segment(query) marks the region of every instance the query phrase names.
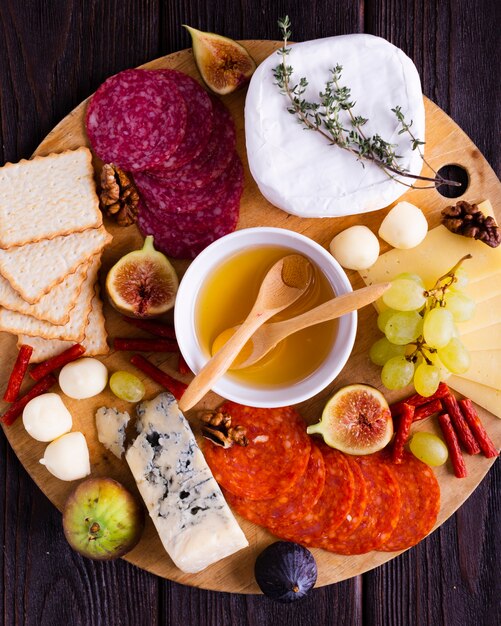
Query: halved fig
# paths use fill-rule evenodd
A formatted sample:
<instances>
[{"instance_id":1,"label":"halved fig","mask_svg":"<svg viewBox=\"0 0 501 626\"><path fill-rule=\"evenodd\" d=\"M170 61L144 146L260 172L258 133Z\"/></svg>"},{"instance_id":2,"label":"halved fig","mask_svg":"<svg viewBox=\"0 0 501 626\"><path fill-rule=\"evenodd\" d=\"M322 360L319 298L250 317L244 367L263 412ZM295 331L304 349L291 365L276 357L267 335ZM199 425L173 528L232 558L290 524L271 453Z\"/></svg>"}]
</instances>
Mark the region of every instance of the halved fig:
<instances>
[{"instance_id":1,"label":"halved fig","mask_svg":"<svg viewBox=\"0 0 501 626\"><path fill-rule=\"evenodd\" d=\"M135 317L155 317L171 309L174 305L179 283L177 275L170 262L161 252L155 250L153 243L153 236L146 236L142 249L126 254L111 268L106 279L106 289L111 304L119 311L124 314Z\"/></svg>"},{"instance_id":2,"label":"halved fig","mask_svg":"<svg viewBox=\"0 0 501 626\"><path fill-rule=\"evenodd\" d=\"M144 526L144 513L142 507L127 489L111 478L90 478L78 485L68 498L63 513L63 527L66 538L72 548L84 556L98 560L107 560L119 557L130 551L139 542Z\"/></svg>"},{"instance_id":3,"label":"halved fig","mask_svg":"<svg viewBox=\"0 0 501 626\"><path fill-rule=\"evenodd\" d=\"M215 34L201 31L186 25L184 25L192 37L192 45L195 61L202 78L211 91L220 95L225 95L233 92L248 82L256 68L256 63L244 47L232 39Z\"/></svg>"},{"instance_id":4,"label":"halved fig","mask_svg":"<svg viewBox=\"0 0 501 626\"><path fill-rule=\"evenodd\" d=\"M359 384L354 384L342 388L335 393L325 406L320 422L307 428L308 434L318 433L322 435L326 444L348 454L357 455L365 455L374 453L385 447L391 440L393 433L393 422L388 404L382 393L369 385Z\"/></svg>"}]
</instances>

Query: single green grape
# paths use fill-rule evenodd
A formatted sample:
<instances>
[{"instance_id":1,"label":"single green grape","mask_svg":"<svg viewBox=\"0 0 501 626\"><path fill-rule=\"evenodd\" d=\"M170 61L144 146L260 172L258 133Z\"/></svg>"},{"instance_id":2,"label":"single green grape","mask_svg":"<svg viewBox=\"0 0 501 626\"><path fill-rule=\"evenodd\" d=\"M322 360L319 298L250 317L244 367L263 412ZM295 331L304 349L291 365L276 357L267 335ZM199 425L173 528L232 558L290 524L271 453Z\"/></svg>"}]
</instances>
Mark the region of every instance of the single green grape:
<instances>
[{"instance_id":1,"label":"single green grape","mask_svg":"<svg viewBox=\"0 0 501 626\"><path fill-rule=\"evenodd\" d=\"M445 301L446 309L452 313L455 322L462 322L467 321L473 317L476 306L475 302L470 298L460 291L448 291L445 296Z\"/></svg>"},{"instance_id":2,"label":"single green grape","mask_svg":"<svg viewBox=\"0 0 501 626\"><path fill-rule=\"evenodd\" d=\"M455 332L455 327L452 313L445 308L441 307L437 307L425 312L423 327L423 333L426 344L432 348L441 348L448 344Z\"/></svg>"},{"instance_id":3,"label":"single green grape","mask_svg":"<svg viewBox=\"0 0 501 626\"><path fill-rule=\"evenodd\" d=\"M457 337L453 337L446 346L437 350L437 354L440 360L446 368L455 374L464 374L470 367L471 358L467 350L462 343Z\"/></svg>"},{"instance_id":4,"label":"single green grape","mask_svg":"<svg viewBox=\"0 0 501 626\"><path fill-rule=\"evenodd\" d=\"M377 365L382 366L391 358L404 355L405 351L405 346L401 346L390 343L384 336L373 344L369 352L369 356L372 362Z\"/></svg>"},{"instance_id":5,"label":"single green grape","mask_svg":"<svg viewBox=\"0 0 501 626\"><path fill-rule=\"evenodd\" d=\"M440 369L436 366L423 362L416 367L414 375L414 385L417 393L424 397L427 397L433 395L437 389L441 380Z\"/></svg>"},{"instance_id":6,"label":"single green grape","mask_svg":"<svg viewBox=\"0 0 501 626\"><path fill-rule=\"evenodd\" d=\"M380 331L383 333L385 332L385 327L387 322L392 315L396 313L395 309L387 308L380 312L377 319L377 325Z\"/></svg>"},{"instance_id":7,"label":"single green grape","mask_svg":"<svg viewBox=\"0 0 501 626\"><path fill-rule=\"evenodd\" d=\"M410 383L414 374L414 364L406 359L404 356L394 356L385 363L381 372L381 379L385 387L392 390L404 388Z\"/></svg>"},{"instance_id":8,"label":"single green grape","mask_svg":"<svg viewBox=\"0 0 501 626\"><path fill-rule=\"evenodd\" d=\"M400 279L412 280L424 288L424 283L421 277L417 274L408 272L405 272L400 274L395 277L395 280Z\"/></svg>"},{"instance_id":9,"label":"single green grape","mask_svg":"<svg viewBox=\"0 0 501 626\"><path fill-rule=\"evenodd\" d=\"M145 396L145 388L141 380L137 376L125 371L117 371L110 376L109 384L112 391L118 398L130 402L138 402Z\"/></svg>"},{"instance_id":10,"label":"single green grape","mask_svg":"<svg viewBox=\"0 0 501 626\"><path fill-rule=\"evenodd\" d=\"M416 432L412 437L409 446L413 455L428 465L433 467L443 465L446 461L448 457L448 450L446 444L437 436L431 433L425 432Z\"/></svg>"},{"instance_id":11,"label":"single green grape","mask_svg":"<svg viewBox=\"0 0 501 626\"><path fill-rule=\"evenodd\" d=\"M387 338L391 343L404 346L416 340L422 334L423 324L423 319L417 311L399 311L390 316L385 326L385 334Z\"/></svg>"},{"instance_id":12,"label":"single green grape","mask_svg":"<svg viewBox=\"0 0 501 626\"><path fill-rule=\"evenodd\" d=\"M405 279L397 279L391 282L391 286L382 296L383 302L389 307L399 311L409 311L420 310L424 305L426 301L423 288L413 280Z\"/></svg>"}]
</instances>

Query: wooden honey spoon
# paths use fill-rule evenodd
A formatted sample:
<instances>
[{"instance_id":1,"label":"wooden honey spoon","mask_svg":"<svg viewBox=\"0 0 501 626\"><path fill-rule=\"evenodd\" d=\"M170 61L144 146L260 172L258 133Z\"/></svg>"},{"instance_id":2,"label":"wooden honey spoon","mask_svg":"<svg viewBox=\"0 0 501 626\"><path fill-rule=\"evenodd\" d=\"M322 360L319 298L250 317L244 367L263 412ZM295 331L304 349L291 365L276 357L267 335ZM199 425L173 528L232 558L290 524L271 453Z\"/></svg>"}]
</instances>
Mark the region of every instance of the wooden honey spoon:
<instances>
[{"instance_id":1,"label":"wooden honey spoon","mask_svg":"<svg viewBox=\"0 0 501 626\"><path fill-rule=\"evenodd\" d=\"M313 273L312 265L304 256L293 254L281 259L273 265L266 275L261 285L255 302L247 318L228 341L204 366L189 385L179 402L179 408L183 411L187 411L197 403L212 387L215 382L227 371L243 347L258 328L274 315L294 303L307 289L312 279Z\"/></svg>"},{"instance_id":2,"label":"wooden honey spoon","mask_svg":"<svg viewBox=\"0 0 501 626\"><path fill-rule=\"evenodd\" d=\"M288 336L310 326L335 319L369 304L376 300L390 287L390 283L380 283L338 296L300 315L283 321L270 323L260 327L252 336L246 346L229 369L242 369L255 364L267 354L280 342ZM237 326L222 332L216 339L214 343L216 347L225 343L239 327Z\"/></svg>"}]
</instances>

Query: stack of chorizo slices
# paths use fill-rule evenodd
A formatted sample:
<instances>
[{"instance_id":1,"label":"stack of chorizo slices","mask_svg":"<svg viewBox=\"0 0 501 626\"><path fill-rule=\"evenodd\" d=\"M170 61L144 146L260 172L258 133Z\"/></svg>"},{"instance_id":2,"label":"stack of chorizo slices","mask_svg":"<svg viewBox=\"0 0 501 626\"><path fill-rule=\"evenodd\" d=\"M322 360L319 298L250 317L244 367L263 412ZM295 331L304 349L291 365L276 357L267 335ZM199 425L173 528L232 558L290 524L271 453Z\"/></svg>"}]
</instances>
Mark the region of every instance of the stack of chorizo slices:
<instances>
[{"instance_id":1,"label":"stack of chorizo slices","mask_svg":"<svg viewBox=\"0 0 501 626\"><path fill-rule=\"evenodd\" d=\"M400 551L414 546L431 531L436 521L440 506L440 490L433 471L411 454L405 453L401 464L394 465L384 453L361 456L348 456L306 435L306 425L296 411L289 407L274 409L255 409L227 401L220 409L231 416L232 423L245 427L249 444L245 447L235 445L226 449L205 441L204 454L215 477L223 489L228 502L239 515L270 530L277 537L344 555L356 555L373 551Z\"/></svg>"},{"instance_id":2,"label":"stack of chorizo slices","mask_svg":"<svg viewBox=\"0 0 501 626\"><path fill-rule=\"evenodd\" d=\"M87 109L86 120L87 133L93 149L99 158L131 173L141 198L137 224L143 235L153 235L156 247L172 258L193 258L213 241L235 230L238 221L240 201L243 190L243 166L235 150L236 136L234 123L226 107L217 99L209 95L194 78L175 70L145 70L135 69L122 72L105 81L93 96Z\"/></svg>"}]
</instances>

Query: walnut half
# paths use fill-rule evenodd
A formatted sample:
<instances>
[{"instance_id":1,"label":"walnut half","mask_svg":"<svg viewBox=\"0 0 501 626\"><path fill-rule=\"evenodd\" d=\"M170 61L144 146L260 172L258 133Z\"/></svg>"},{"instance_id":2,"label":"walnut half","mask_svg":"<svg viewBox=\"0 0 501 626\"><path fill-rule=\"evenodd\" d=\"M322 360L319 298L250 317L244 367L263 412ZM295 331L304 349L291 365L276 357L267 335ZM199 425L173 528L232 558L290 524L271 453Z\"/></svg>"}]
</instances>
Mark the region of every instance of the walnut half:
<instances>
[{"instance_id":1,"label":"walnut half","mask_svg":"<svg viewBox=\"0 0 501 626\"><path fill-rule=\"evenodd\" d=\"M100 202L101 208L106 215L114 217L120 226L128 226L134 224L137 220L139 205L139 195L130 176L125 172L113 164L104 164L101 174L101 183Z\"/></svg>"},{"instance_id":2,"label":"walnut half","mask_svg":"<svg viewBox=\"0 0 501 626\"><path fill-rule=\"evenodd\" d=\"M223 447L228 448L235 444L242 446L248 446L248 441L246 434L246 430L243 426L237 425L232 428L231 421L231 415L217 410L204 413L201 417L203 424L201 430L202 436L211 441L215 444Z\"/></svg>"},{"instance_id":3,"label":"walnut half","mask_svg":"<svg viewBox=\"0 0 501 626\"><path fill-rule=\"evenodd\" d=\"M476 204L471 204L465 201L458 201L455 206L450 206L442 210L442 223L453 233L479 240L493 248L499 246L501 242L501 233L493 217L489 216L485 216Z\"/></svg>"}]
</instances>

